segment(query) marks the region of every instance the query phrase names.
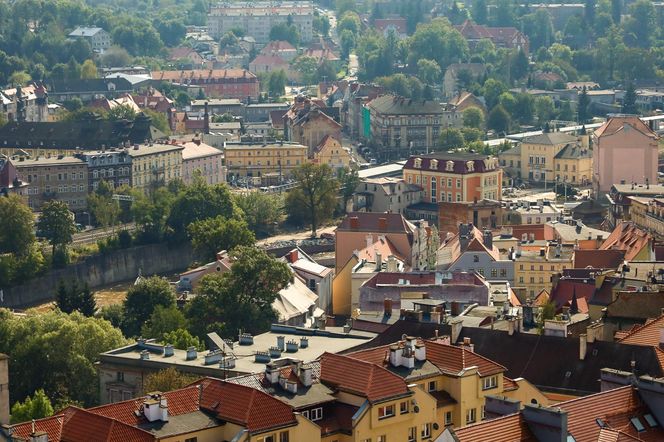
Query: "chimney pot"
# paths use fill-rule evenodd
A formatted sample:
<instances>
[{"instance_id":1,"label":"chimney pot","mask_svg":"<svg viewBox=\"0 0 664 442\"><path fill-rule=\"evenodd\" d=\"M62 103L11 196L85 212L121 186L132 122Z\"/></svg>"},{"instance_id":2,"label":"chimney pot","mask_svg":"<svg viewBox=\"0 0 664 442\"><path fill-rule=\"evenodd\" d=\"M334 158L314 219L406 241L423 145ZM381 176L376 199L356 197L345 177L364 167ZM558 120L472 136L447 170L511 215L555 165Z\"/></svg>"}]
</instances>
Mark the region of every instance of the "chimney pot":
<instances>
[{"instance_id":1,"label":"chimney pot","mask_svg":"<svg viewBox=\"0 0 664 442\"><path fill-rule=\"evenodd\" d=\"M585 334L580 334L579 337L579 358L580 360L584 360L586 356L587 352L587 335Z\"/></svg>"}]
</instances>

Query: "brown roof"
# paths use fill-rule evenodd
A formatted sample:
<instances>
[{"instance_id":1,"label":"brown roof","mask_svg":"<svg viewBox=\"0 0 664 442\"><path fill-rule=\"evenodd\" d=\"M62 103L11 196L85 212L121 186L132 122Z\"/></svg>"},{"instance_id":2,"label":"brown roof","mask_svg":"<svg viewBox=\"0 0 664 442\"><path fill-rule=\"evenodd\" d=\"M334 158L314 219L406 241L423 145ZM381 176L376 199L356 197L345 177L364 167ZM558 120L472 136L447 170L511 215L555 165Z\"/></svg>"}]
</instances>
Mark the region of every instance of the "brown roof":
<instances>
[{"instance_id":1,"label":"brown roof","mask_svg":"<svg viewBox=\"0 0 664 442\"><path fill-rule=\"evenodd\" d=\"M376 19L374 21L374 27L379 30L382 31L390 27L394 27L399 34L407 34L407 19L400 17L396 18Z\"/></svg>"},{"instance_id":2,"label":"brown roof","mask_svg":"<svg viewBox=\"0 0 664 442\"><path fill-rule=\"evenodd\" d=\"M50 417L42 419L38 419L34 421L35 432L43 432L47 433L49 441L61 441L62 427L64 420L64 414L61 413ZM32 433L32 422L29 421L11 426L12 432L12 437L19 440L29 440L30 436Z\"/></svg>"},{"instance_id":3,"label":"brown roof","mask_svg":"<svg viewBox=\"0 0 664 442\"><path fill-rule=\"evenodd\" d=\"M612 135L624 129L625 124L628 124L635 129L648 137L656 139L659 138L639 117L633 116L623 116L619 117L612 117L600 127L594 131L594 136L598 137Z\"/></svg>"},{"instance_id":4,"label":"brown roof","mask_svg":"<svg viewBox=\"0 0 664 442\"><path fill-rule=\"evenodd\" d=\"M625 256L625 250L591 250L580 249L574 251L574 268L582 268L591 267L597 269L616 269L624 262Z\"/></svg>"},{"instance_id":5,"label":"brown roof","mask_svg":"<svg viewBox=\"0 0 664 442\"><path fill-rule=\"evenodd\" d=\"M395 374L376 364L363 361L352 357L333 354L326 352L321 357L321 372L320 379L323 383L341 390L366 397L370 403L394 397L408 395L410 392L404 380Z\"/></svg>"},{"instance_id":6,"label":"brown roof","mask_svg":"<svg viewBox=\"0 0 664 442\"><path fill-rule=\"evenodd\" d=\"M361 231L381 233L400 233L409 234L413 232L413 226L400 214L390 213L360 212L352 212L345 217L337 228L337 231ZM351 226L357 221L357 228Z\"/></svg>"},{"instance_id":7,"label":"brown roof","mask_svg":"<svg viewBox=\"0 0 664 442\"><path fill-rule=\"evenodd\" d=\"M278 40L280 41L270 41L261 51L261 53L266 54L274 52L283 51L296 51L296 48L290 43L287 41Z\"/></svg>"},{"instance_id":8,"label":"brown roof","mask_svg":"<svg viewBox=\"0 0 664 442\"><path fill-rule=\"evenodd\" d=\"M625 336L618 341L620 342L629 344L658 347L660 343L661 329L664 328L664 315L662 315L657 318L647 321L646 324L641 326L637 325Z\"/></svg>"},{"instance_id":9,"label":"brown roof","mask_svg":"<svg viewBox=\"0 0 664 442\"><path fill-rule=\"evenodd\" d=\"M111 442L135 442L152 441L156 440L154 435L146 431L104 416L98 415L76 407L70 407L65 414L62 435L62 441Z\"/></svg>"},{"instance_id":10,"label":"brown roof","mask_svg":"<svg viewBox=\"0 0 664 442\"><path fill-rule=\"evenodd\" d=\"M529 429L526 423L520 413L497 418L454 430L454 434L458 442L537 442L536 438Z\"/></svg>"},{"instance_id":11,"label":"brown roof","mask_svg":"<svg viewBox=\"0 0 664 442\"><path fill-rule=\"evenodd\" d=\"M329 145L334 146L336 143L341 149L341 143L336 138L329 134L324 136L320 143L315 147L315 152L319 153L320 152L327 146Z\"/></svg>"},{"instance_id":12,"label":"brown roof","mask_svg":"<svg viewBox=\"0 0 664 442\"><path fill-rule=\"evenodd\" d=\"M365 259L368 262L376 262L376 253L380 253L382 258L384 260L391 256L393 256L399 260L406 261L406 260L398 251L390 240L381 235L374 243L357 252L357 256L359 260Z\"/></svg>"},{"instance_id":13,"label":"brown roof","mask_svg":"<svg viewBox=\"0 0 664 442\"><path fill-rule=\"evenodd\" d=\"M601 246L599 250L621 250L625 252L625 260L631 261L649 244L652 239L652 235L636 226L633 222L624 221L617 225L617 226Z\"/></svg>"}]
</instances>

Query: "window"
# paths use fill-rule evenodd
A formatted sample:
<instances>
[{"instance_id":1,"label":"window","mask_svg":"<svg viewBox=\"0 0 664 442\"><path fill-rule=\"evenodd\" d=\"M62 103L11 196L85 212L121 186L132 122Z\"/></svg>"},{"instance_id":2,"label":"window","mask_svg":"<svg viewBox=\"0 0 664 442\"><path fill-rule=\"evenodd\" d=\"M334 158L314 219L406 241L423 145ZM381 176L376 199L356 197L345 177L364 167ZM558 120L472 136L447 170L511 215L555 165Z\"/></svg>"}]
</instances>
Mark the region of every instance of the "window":
<instances>
[{"instance_id":1,"label":"window","mask_svg":"<svg viewBox=\"0 0 664 442\"><path fill-rule=\"evenodd\" d=\"M405 414L409 413L409 405L408 401L404 401L400 403L400 414Z\"/></svg>"},{"instance_id":2,"label":"window","mask_svg":"<svg viewBox=\"0 0 664 442\"><path fill-rule=\"evenodd\" d=\"M445 411L445 425L451 425L453 424L452 417L452 413L451 411L447 411L446 413Z\"/></svg>"},{"instance_id":3,"label":"window","mask_svg":"<svg viewBox=\"0 0 664 442\"><path fill-rule=\"evenodd\" d=\"M479 256L477 255L473 255L473 262L479 262Z\"/></svg>"},{"instance_id":4,"label":"window","mask_svg":"<svg viewBox=\"0 0 664 442\"><path fill-rule=\"evenodd\" d=\"M193 438L189 438L185 439L185 442L197 442L197 437L191 437Z\"/></svg>"},{"instance_id":5,"label":"window","mask_svg":"<svg viewBox=\"0 0 664 442\"><path fill-rule=\"evenodd\" d=\"M302 414L305 418L309 419L309 412L310 411L306 410L302 412Z\"/></svg>"},{"instance_id":6,"label":"window","mask_svg":"<svg viewBox=\"0 0 664 442\"><path fill-rule=\"evenodd\" d=\"M634 417L630 419L630 421L636 430L637 432L641 432L645 431L645 427L641 422L638 417Z\"/></svg>"},{"instance_id":7,"label":"window","mask_svg":"<svg viewBox=\"0 0 664 442\"><path fill-rule=\"evenodd\" d=\"M431 423L427 423L422 425L421 437L422 439L426 439L431 437Z\"/></svg>"},{"instance_id":8,"label":"window","mask_svg":"<svg viewBox=\"0 0 664 442\"><path fill-rule=\"evenodd\" d=\"M447 187L452 188L453 182L452 178L448 178L447 181Z\"/></svg>"},{"instance_id":9,"label":"window","mask_svg":"<svg viewBox=\"0 0 664 442\"><path fill-rule=\"evenodd\" d=\"M117 382L124 382L124 372L117 372L116 374L116 378Z\"/></svg>"},{"instance_id":10,"label":"window","mask_svg":"<svg viewBox=\"0 0 664 442\"><path fill-rule=\"evenodd\" d=\"M483 385L483 390L486 390L496 388L497 384L497 376L489 376L491 377L486 377L482 379Z\"/></svg>"},{"instance_id":11,"label":"window","mask_svg":"<svg viewBox=\"0 0 664 442\"><path fill-rule=\"evenodd\" d=\"M491 272L491 276L492 278L496 278L498 276L498 272L497 269L493 269L492 267Z\"/></svg>"},{"instance_id":12,"label":"window","mask_svg":"<svg viewBox=\"0 0 664 442\"><path fill-rule=\"evenodd\" d=\"M436 381L430 381L428 384L428 391L431 392L436 391L437 389L437 385Z\"/></svg>"},{"instance_id":13,"label":"window","mask_svg":"<svg viewBox=\"0 0 664 442\"><path fill-rule=\"evenodd\" d=\"M417 427L410 427L408 431L408 442L413 442L417 440Z\"/></svg>"},{"instance_id":14,"label":"window","mask_svg":"<svg viewBox=\"0 0 664 442\"><path fill-rule=\"evenodd\" d=\"M392 405L388 405L381 407L379 407L378 412L378 418L380 419L384 419L395 416L395 407L392 403Z\"/></svg>"},{"instance_id":15,"label":"window","mask_svg":"<svg viewBox=\"0 0 664 442\"><path fill-rule=\"evenodd\" d=\"M378 436L376 440L378 441L376 442L386 442L387 440L387 439L386 435L380 435L382 436Z\"/></svg>"},{"instance_id":16,"label":"window","mask_svg":"<svg viewBox=\"0 0 664 442\"><path fill-rule=\"evenodd\" d=\"M461 198L461 193L457 193L456 196L456 201L459 202L461 201L462 197Z\"/></svg>"},{"instance_id":17,"label":"window","mask_svg":"<svg viewBox=\"0 0 664 442\"><path fill-rule=\"evenodd\" d=\"M472 408L470 409L468 409L466 413L466 424L474 423L476 420L476 409Z\"/></svg>"},{"instance_id":18,"label":"window","mask_svg":"<svg viewBox=\"0 0 664 442\"><path fill-rule=\"evenodd\" d=\"M288 431L284 431L279 433L279 442L289 442L289 433Z\"/></svg>"},{"instance_id":19,"label":"window","mask_svg":"<svg viewBox=\"0 0 664 442\"><path fill-rule=\"evenodd\" d=\"M461 188L461 179L456 179L456 186L457 188Z\"/></svg>"},{"instance_id":20,"label":"window","mask_svg":"<svg viewBox=\"0 0 664 442\"><path fill-rule=\"evenodd\" d=\"M507 275L507 273L506 269L500 269L500 276L502 277L506 277Z\"/></svg>"},{"instance_id":21,"label":"window","mask_svg":"<svg viewBox=\"0 0 664 442\"><path fill-rule=\"evenodd\" d=\"M310 411L310 420L313 421L317 421L322 419L323 415L323 411L321 407L317 407L319 408L315 408Z\"/></svg>"}]
</instances>

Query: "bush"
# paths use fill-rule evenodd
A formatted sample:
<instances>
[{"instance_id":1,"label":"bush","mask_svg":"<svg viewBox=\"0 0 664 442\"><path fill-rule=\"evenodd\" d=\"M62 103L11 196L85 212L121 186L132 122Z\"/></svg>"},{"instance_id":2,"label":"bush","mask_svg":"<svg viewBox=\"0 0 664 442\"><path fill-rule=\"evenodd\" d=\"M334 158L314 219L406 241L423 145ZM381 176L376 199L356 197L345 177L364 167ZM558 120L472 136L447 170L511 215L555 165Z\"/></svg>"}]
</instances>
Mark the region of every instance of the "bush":
<instances>
[{"instance_id":1,"label":"bush","mask_svg":"<svg viewBox=\"0 0 664 442\"><path fill-rule=\"evenodd\" d=\"M118 237L118 242L119 248L124 249L131 247L133 239L129 231L125 230L123 230L118 233L117 239Z\"/></svg>"},{"instance_id":2,"label":"bush","mask_svg":"<svg viewBox=\"0 0 664 442\"><path fill-rule=\"evenodd\" d=\"M57 247L52 256L52 267L56 269L64 268L70 263L70 259L69 252L66 248L62 247Z\"/></svg>"}]
</instances>

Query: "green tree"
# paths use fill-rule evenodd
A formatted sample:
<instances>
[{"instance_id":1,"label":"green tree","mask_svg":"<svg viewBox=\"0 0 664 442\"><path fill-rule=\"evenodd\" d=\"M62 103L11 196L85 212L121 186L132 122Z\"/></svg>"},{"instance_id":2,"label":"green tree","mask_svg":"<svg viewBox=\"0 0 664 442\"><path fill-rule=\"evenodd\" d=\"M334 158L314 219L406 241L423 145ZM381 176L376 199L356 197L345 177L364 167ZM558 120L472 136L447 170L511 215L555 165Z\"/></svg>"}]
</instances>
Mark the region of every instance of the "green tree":
<instances>
[{"instance_id":1,"label":"green tree","mask_svg":"<svg viewBox=\"0 0 664 442\"><path fill-rule=\"evenodd\" d=\"M221 250L230 250L239 245L252 245L255 241L254 233L250 230L245 220L232 219L228 219L222 216L218 216L214 218L209 218L193 222L188 226L187 230L193 246L202 260L206 262L213 260L217 253Z\"/></svg>"},{"instance_id":2,"label":"green tree","mask_svg":"<svg viewBox=\"0 0 664 442\"><path fill-rule=\"evenodd\" d=\"M148 321L141 327L141 335L145 338L153 338L162 343L166 334L178 329L186 329L188 324L184 314L175 305L167 306L158 305L152 313Z\"/></svg>"},{"instance_id":3,"label":"green tree","mask_svg":"<svg viewBox=\"0 0 664 442\"><path fill-rule=\"evenodd\" d=\"M91 406L98 403L99 385L95 365L101 353L127 344L120 331L103 319L85 317L77 312L66 314L59 311L43 312L28 311L25 317L16 317L7 310L0 309L0 351L10 356L9 367L10 390L15 400L22 400L29 395L33 395L37 389L43 389L46 395L55 403L62 403L71 400L80 402L84 406Z\"/></svg>"},{"instance_id":4,"label":"green tree","mask_svg":"<svg viewBox=\"0 0 664 442\"><path fill-rule=\"evenodd\" d=\"M234 337L241 328L253 334L264 332L276 318L272 305L279 291L286 287L293 279L292 273L286 264L271 257L263 250L252 247L238 247L231 252L232 267L230 271L219 275L215 274L203 277L198 289L198 295L187 310L187 315L191 322L192 331L200 337L210 330L218 331L222 337Z\"/></svg>"},{"instance_id":5,"label":"green tree","mask_svg":"<svg viewBox=\"0 0 664 442\"><path fill-rule=\"evenodd\" d=\"M156 111L149 108L145 108L141 111L149 117L151 121L151 125L153 126L163 133L167 135L171 134L171 129L169 125L168 120L165 114L161 112Z\"/></svg>"},{"instance_id":6,"label":"green tree","mask_svg":"<svg viewBox=\"0 0 664 442\"><path fill-rule=\"evenodd\" d=\"M469 107L463 111L463 126L469 128L482 129L484 122L484 115L480 108L474 107Z\"/></svg>"},{"instance_id":7,"label":"green tree","mask_svg":"<svg viewBox=\"0 0 664 442\"><path fill-rule=\"evenodd\" d=\"M486 104L487 108L492 108L498 103L500 95L507 91L507 86L500 81L493 78L490 78L485 81L481 91L482 95L485 99Z\"/></svg>"},{"instance_id":8,"label":"green tree","mask_svg":"<svg viewBox=\"0 0 664 442\"><path fill-rule=\"evenodd\" d=\"M257 235L265 235L272 232L275 225L282 221L284 214L284 200L283 195L261 192L251 192L247 193L238 193L233 195L236 205L243 211L245 219L250 229Z\"/></svg>"},{"instance_id":9,"label":"green tree","mask_svg":"<svg viewBox=\"0 0 664 442\"><path fill-rule=\"evenodd\" d=\"M82 64L81 69L81 79L92 79L97 78L97 68L93 60L89 59Z\"/></svg>"},{"instance_id":10,"label":"green tree","mask_svg":"<svg viewBox=\"0 0 664 442\"><path fill-rule=\"evenodd\" d=\"M175 295L171 286L166 279L157 276L153 276L148 278L144 278L128 290L127 296L124 302L124 307L126 320L124 332L128 336L136 336L140 331L141 325L149 320L157 306L170 307L175 306Z\"/></svg>"},{"instance_id":11,"label":"green tree","mask_svg":"<svg viewBox=\"0 0 664 442\"><path fill-rule=\"evenodd\" d=\"M66 246L73 241L73 235L76 231L73 214L69 210L65 202L53 200L44 204L38 224L38 229L47 240L51 243L54 253L59 248L66 250Z\"/></svg>"},{"instance_id":12,"label":"green tree","mask_svg":"<svg viewBox=\"0 0 664 442\"><path fill-rule=\"evenodd\" d=\"M339 183L341 198L342 196L342 207L345 213L349 201L351 200L354 193L360 182L358 171L352 168L344 167L337 170L337 179Z\"/></svg>"},{"instance_id":13,"label":"green tree","mask_svg":"<svg viewBox=\"0 0 664 442\"><path fill-rule=\"evenodd\" d=\"M634 46L645 48L649 48L656 36L656 19L657 15L654 7L651 1L647 0L638 0L630 6L630 15L625 21L623 26L626 35Z\"/></svg>"},{"instance_id":14,"label":"green tree","mask_svg":"<svg viewBox=\"0 0 664 442\"><path fill-rule=\"evenodd\" d=\"M489 114L488 118L487 123L488 128L499 134L508 132L510 127L510 116L509 114L502 105L498 104L493 108Z\"/></svg>"},{"instance_id":15,"label":"green tree","mask_svg":"<svg viewBox=\"0 0 664 442\"><path fill-rule=\"evenodd\" d=\"M358 14L354 12L346 12L339 20L337 24L337 32L340 34L346 30L350 31L353 35L357 35L361 28L361 22L360 18Z\"/></svg>"},{"instance_id":16,"label":"green tree","mask_svg":"<svg viewBox=\"0 0 664 442\"><path fill-rule=\"evenodd\" d=\"M336 13L337 17L341 17L348 11L357 12L357 6L355 0L335 0L335 5Z\"/></svg>"},{"instance_id":17,"label":"green tree","mask_svg":"<svg viewBox=\"0 0 664 442\"><path fill-rule=\"evenodd\" d=\"M88 195L88 209L98 224L105 228L116 224L120 215L120 207L117 201L112 198L114 190L113 186L104 180L101 180L96 190Z\"/></svg>"},{"instance_id":18,"label":"green tree","mask_svg":"<svg viewBox=\"0 0 664 442\"><path fill-rule=\"evenodd\" d=\"M0 197L0 254L5 253L10 253L18 255L22 255L29 251L31 244L35 243L34 224L34 214L18 195L10 195L7 197Z\"/></svg>"},{"instance_id":19,"label":"green tree","mask_svg":"<svg viewBox=\"0 0 664 442\"><path fill-rule=\"evenodd\" d=\"M70 313L77 311L88 317L94 316L96 309L96 301L86 281L82 287L79 287L78 282L73 279L68 289L63 280L58 283L57 291L55 297L57 306L63 313Z\"/></svg>"},{"instance_id":20,"label":"green tree","mask_svg":"<svg viewBox=\"0 0 664 442\"><path fill-rule=\"evenodd\" d=\"M49 399L42 388L34 392L33 398L29 396L22 402L15 402L11 409L11 423L13 424L44 418L53 415L54 410Z\"/></svg>"},{"instance_id":21,"label":"green tree","mask_svg":"<svg viewBox=\"0 0 664 442\"><path fill-rule=\"evenodd\" d=\"M131 61L131 57L125 48L117 46L112 46L108 49L107 49L101 57L101 62L103 66L110 67L119 67L126 66L130 65Z\"/></svg>"},{"instance_id":22,"label":"green tree","mask_svg":"<svg viewBox=\"0 0 664 442\"><path fill-rule=\"evenodd\" d=\"M352 51L356 45L356 36L351 30L345 29L338 34L340 35L341 55L343 59L347 59Z\"/></svg>"},{"instance_id":23,"label":"green tree","mask_svg":"<svg viewBox=\"0 0 664 442\"><path fill-rule=\"evenodd\" d=\"M590 102L585 85L579 95L577 106L577 122L581 124L586 123L590 118L589 108L590 106Z\"/></svg>"},{"instance_id":24,"label":"green tree","mask_svg":"<svg viewBox=\"0 0 664 442\"><path fill-rule=\"evenodd\" d=\"M16 71L11 74L8 80L10 84L17 86L24 86L28 84L32 80L30 75L24 71Z\"/></svg>"},{"instance_id":25,"label":"green tree","mask_svg":"<svg viewBox=\"0 0 664 442\"><path fill-rule=\"evenodd\" d=\"M202 340L198 337L191 334L187 329L180 328L175 330L168 332L163 335L163 343L167 344L169 343L174 346L174 348L185 350L192 346L201 351L205 349ZM197 322L200 319L196 319Z\"/></svg>"},{"instance_id":26,"label":"green tree","mask_svg":"<svg viewBox=\"0 0 664 442\"><path fill-rule=\"evenodd\" d=\"M285 71L282 69L270 73L268 83L268 89L270 96L274 97L278 97L285 94L285 89L287 78Z\"/></svg>"},{"instance_id":27,"label":"green tree","mask_svg":"<svg viewBox=\"0 0 664 442\"><path fill-rule=\"evenodd\" d=\"M632 82L629 82L627 85L626 91L623 99L622 112L626 114L638 114L636 103L636 97L637 99L636 91Z\"/></svg>"},{"instance_id":28,"label":"green tree","mask_svg":"<svg viewBox=\"0 0 664 442\"><path fill-rule=\"evenodd\" d=\"M441 130L438 141L438 146L443 149L452 149L461 148L464 146L465 142L464 136L460 130L455 128L447 128Z\"/></svg>"},{"instance_id":29,"label":"green tree","mask_svg":"<svg viewBox=\"0 0 664 442\"><path fill-rule=\"evenodd\" d=\"M219 123L228 122L232 122L236 121L235 117L231 114L229 113L225 113L221 115L216 115L212 117L212 122Z\"/></svg>"},{"instance_id":30,"label":"green tree","mask_svg":"<svg viewBox=\"0 0 664 442\"><path fill-rule=\"evenodd\" d=\"M541 97L537 97L534 102L538 123L541 125L551 120L555 114L555 106L552 98L548 96Z\"/></svg>"},{"instance_id":31,"label":"green tree","mask_svg":"<svg viewBox=\"0 0 664 442\"><path fill-rule=\"evenodd\" d=\"M335 69L333 64L328 60L324 60L323 62L319 64L316 70L316 82L320 81L331 82L336 80L337 73Z\"/></svg>"},{"instance_id":32,"label":"green tree","mask_svg":"<svg viewBox=\"0 0 664 442\"><path fill-rule=\"evenodd\" d=\"M419 78L425 83L430 85L437 84L441 77L441 70L439 64L434 60L425 59L421 59L417 61L417 69Z\"/></svg>"},{"instance_id":33,"label":"green tree","mask_svg":"<svg viewBox=\"0 0 664 442\"><path fill-rule=\"evenodd\" d=\"M143 386L143 391L148 392L159 391L164 392L171 391L183 388L191 384L197 380L197 377L185 374L177 370L173 367L169 367L169 368L148 374L145 379Z\"/></svg>"},{"instance_id":34,"label":"green tree","mask_svg":"<svg viewBox=\"0 0 664 442\"><path fill-rule=\"evenodd\" d=\"M335 178L332 169L326 164L319 165L311 163L305 163L294 170L293 174L298 186L289 192L286 198L286 211L292 219L300 219L311 226L312 237L317 236L317 228L322 221L330 218L336 205L336 198L340 183Z\"/></svg>"},{"instance_id":35,"label":"green tree","mask_svg":"<svg viewBox=\"0 0 664 442\"><path fill-rule=\"evenodd\" d=\"M271 41L286 41L297 47L299 43L300 37L299 32L296 26L291 24L284 23L280 23L273 26L270 31L269 37Z\"/></svg>"},{"instance_id":36,"label":"green tree","mask_svg":"<svg viewBox=\"0 0 664 442\"><path fill-rule=\"evenodd\" d=\"M111 121L115 121L124 120L133 121L136 117L136 112L133 108L128 105L119 105L114 107L108 111L108 117Z\"/></svg>"},{"instance_id":37,"label":"green tree","mask_svg":"<svg viewBox=\"0 0 664 442\"><path fill-rule=\"evenodd\" d=\"M331 25L329 19L326 15L321 15L315 13L312 25L313 26L313 30L323 37L327 37L329 33Z\"/></svg>"},{"instance_id":38,"label":"green tree","mask_svg":"<svg viewBox=\"0 0 664 442\"><path fill-rule=\"evenodd\" d=\"M97 307L94 295L90 289L88 284L86 280L79 295L79 304L77 309L86 317L92 317L96 314Z\"/></svg>"},{"instance_id":39,"label":"green tree","mask_svg":"<svg viewBox=\"0 0 664 442\"><path fill-rule=\"evenodd\" d=\"M472 16L474 21L479 24L487 24L487 19L488 13L487 4L486 0L474 0L472 4Z\"/></svg>"}]
</instances>

